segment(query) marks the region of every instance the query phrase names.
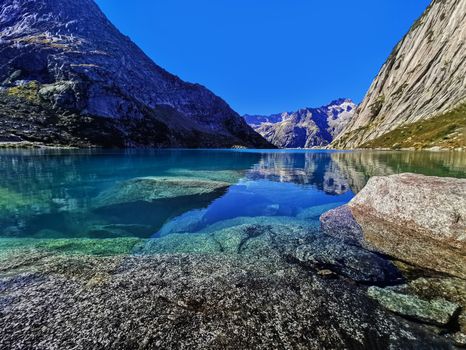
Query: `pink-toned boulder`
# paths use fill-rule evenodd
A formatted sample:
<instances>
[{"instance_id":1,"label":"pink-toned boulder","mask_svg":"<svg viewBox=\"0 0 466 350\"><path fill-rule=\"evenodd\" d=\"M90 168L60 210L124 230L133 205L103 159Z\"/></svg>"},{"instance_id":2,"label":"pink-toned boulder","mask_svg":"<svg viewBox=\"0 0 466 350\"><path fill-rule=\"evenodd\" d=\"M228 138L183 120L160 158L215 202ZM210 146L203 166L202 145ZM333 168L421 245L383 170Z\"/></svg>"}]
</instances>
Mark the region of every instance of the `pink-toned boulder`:
<instances>
[{"instance_id":1,"label":"pink-toned boulder","mask_svg":"<svg viewBox=\"0 0 466 350\"><path fill-rule=\"evenodd\" d=\"M364 188L348 205L352 215L362 231L362 235L352 235L351 239L356 239L361 245L414 265L449 274L466 279L466 179L432 177L414 174L400 174L383 177L372 177ZM324 214L324 223L329 221L328 214Z\"/></svg>"}]
</instances>

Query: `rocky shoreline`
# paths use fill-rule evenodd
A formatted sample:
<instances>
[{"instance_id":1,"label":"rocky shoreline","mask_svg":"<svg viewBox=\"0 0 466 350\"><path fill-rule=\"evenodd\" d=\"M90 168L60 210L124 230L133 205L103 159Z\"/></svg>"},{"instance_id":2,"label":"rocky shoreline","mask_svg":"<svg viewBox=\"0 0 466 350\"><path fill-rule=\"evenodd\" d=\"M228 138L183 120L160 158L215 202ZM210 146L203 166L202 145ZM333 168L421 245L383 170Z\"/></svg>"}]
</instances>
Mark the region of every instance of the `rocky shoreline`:
<instances>
[{"instance_id":1,"label":"rocky shoreline","mask_svg":"<svg viewBox=\"0 0 466 350\"><path fill-rule=\"evenodd\" d=\"M385 182L396 182L395 190L403 188L399 183L418 175L401 175L374 179L349 205L330 211L321 217L321 229L298 217L242 217L221 221L190 233L200 214L185 218L176 225L165 228L160 236L148 239L129 238L48 240L44 239L0 239L0 348L31 349L202 349L324 349L451 349L465 344L465 326L466 284L460 271L445 271L424 265L424 260L409 261L403 256L377 248L378 241L366 241L366 224L352 211L368 197L378 202L377 192L389 197L390 191L374 191L385 186ZM435 188L433 193L440 198L448 189L463 190L465 180L425 177L416 182L421 188L413 187L418 194L433 181L448 183L444 189ZM443 209L431 198L430 218L441 220L436 211ZM463 210L462 201L465 197L459 192L448 205L455 209L455 197ZM149 179L157 188L168 185L162 179ZM102 199L123 200L108 193ZM124 187L119 188L127 196L133 195ZM164 191L155 191L149 195L165 195ZM462 215L456 224L464 224ZM404 202L397 198L400 209Z\"/></svg>"},{"instance_id":2,"label":"rocky shoreline","mask_svg":"<svg viewBox=\"0 0 466 350\"><path fill-rule=\"evenodd\" d=\"M398 261L398 266L407 277L404 284L384 289L373 287L369 288L369 295L392 312L430 324L441 325L450 325L455 332L452 337L458 345L466 346L466 180L460 179L431 177L414 174L402 174L385 177L372 177L364 188L349 204L332 210L322 215L321 220L323 231L346 242L389 257ZM422 277L409 273L415 269L427 275Z\"/></svg>"}]
</instances>

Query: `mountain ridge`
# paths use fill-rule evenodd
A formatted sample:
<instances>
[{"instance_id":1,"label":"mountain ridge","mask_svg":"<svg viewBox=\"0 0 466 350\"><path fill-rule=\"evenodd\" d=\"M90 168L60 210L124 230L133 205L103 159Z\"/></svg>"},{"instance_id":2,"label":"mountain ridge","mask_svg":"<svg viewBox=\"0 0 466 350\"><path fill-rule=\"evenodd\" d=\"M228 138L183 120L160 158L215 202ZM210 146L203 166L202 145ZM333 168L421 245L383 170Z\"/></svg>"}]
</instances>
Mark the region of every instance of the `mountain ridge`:
<instances>
[{"instance_id":1,"label":"mountain ridge","mask_svg":"<svg viewBox=\"0 0 466 350\"><path fill-rule=\"evenodd\" d=\"M335 136L339 134L352 117L356 106L351 99L339 98L326 105L316 108L302 108L293 112L286 112L275 114L269 116L253 115L244 115L245 120L259 133L271 143L280 148L302 148L325 147L331 143Z\"/></svg>"},{"instance_id":2,"label":"mountain ridge","mask_svg":"<svg viewBox=\"0 0 466 350\"><path fill-rule=\"evenodd\" d=\"M92 0L73 1L69 0L5 0L0 9L0 139L39 141L48 143L128 147L150 146L155 147L271 147L268 143L255 133L227 103L200 84L188 83L157 65L137 46L111 23Z\"/></svg>"},{"instance_id":3,"label":"mountain ridge","mask_svg":"<svg viewBox=\"0 0 466 350\"><path fill-rule=\"evenodd\" d=\"M466 115L459 116L466 103L466 19L466 0L433 0L421 17L415 22L409 31L396 46L374 80L358 110L356 115L341 134L334 140L331 146L335 148L427 148L434 147L449 148L466 147L465 135L466 125ZM429 121L430 128L428 133L422 130L423 121ZM403 138L403 134L410 135ZM449 127L444 127L447 122Z\"/></svg>"}]
</instances>

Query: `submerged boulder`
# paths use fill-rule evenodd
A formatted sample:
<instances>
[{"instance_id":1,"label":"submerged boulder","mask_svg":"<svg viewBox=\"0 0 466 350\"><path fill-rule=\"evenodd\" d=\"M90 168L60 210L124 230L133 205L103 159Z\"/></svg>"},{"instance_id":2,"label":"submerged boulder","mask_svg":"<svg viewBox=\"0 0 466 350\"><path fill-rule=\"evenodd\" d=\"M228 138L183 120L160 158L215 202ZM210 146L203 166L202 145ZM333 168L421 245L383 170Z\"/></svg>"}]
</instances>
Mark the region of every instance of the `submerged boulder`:
<instances>
[{"instance_id":1,"label":"submerged boulder","mask_svg":"<svg viewBox=\"0 0 466 350\"><path fill-rule=\"evenodd\" d=\"M329 237L318 237L308 244L302 245L296 249L295 257L302 265L316 269L326 269L349 278L357 282L376 284L387 284L399 282L401 280L401 276L396 267L389 261L373 253L361 248L344 244L339 240Z\"/></svg>"},{"instance_id":2,"label":"submerged boulder","mask_svg":"<svg viewBox=\"0 0 466 350\"><path fill-rule=\"evenodd\" d=\"M368 295L378 301L383 306L395 313L423 322L440 326L446 326L458 312L460 308L459 305L450 302L444 299L425 300L413 295L401 294L387 288L381 288L373 286L368 289Z\"/></svg>"},{"instance_id":3,"label":"submerged boulder","mask_svg":"<svg viewBox=\"0 0 466 350\"><path fill-rule=\"evenodd\" d=\"M199 196L219 193L226 190L230 185L230 183L219 181L189 177L144 177L140 178L136 178L125 181L99 195L96 200L97 206L105 206L142 201L149 202L160 200L191 196Z\"/></svg>"},{"instance_id":4,"label":"submerged boulder","mask_svg":"<svg viewBox=\"0 0 466 350\"><path fill-rule=\"evenodd\" d=\"M462 278L466 278L466 180L462 179L432 177L414 174L400 174L391 176L371 178L365 188L349 203L348 208L354 218L353 222L346 208L325 214L321 217L322 227L328 228L329 215L337 224L333 223L333 235L342 235L364 246L420 267L450 274ZM353 228L361 227L361 234ZM346 211L346 216L337 214ZM332 230L324 229L327 233Z\"/></svg>"}]
</instances>

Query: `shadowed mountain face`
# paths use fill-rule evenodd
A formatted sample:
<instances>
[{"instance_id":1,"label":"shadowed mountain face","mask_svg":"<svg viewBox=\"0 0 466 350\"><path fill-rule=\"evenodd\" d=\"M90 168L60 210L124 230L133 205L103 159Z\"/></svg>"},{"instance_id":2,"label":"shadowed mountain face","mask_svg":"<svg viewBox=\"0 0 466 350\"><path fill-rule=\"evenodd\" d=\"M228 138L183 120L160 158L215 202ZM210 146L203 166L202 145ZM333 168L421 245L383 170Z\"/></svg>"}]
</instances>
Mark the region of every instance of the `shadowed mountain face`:
<instances>
[{"instance_id":1,"label":"shadowed mountain face","mask_svg":"<svg viewBox=\"0 0 466 350\"><path fill-rule=\"evenodd\" d=\"M350 121L357 107L350 99L340 99L330 103L329 105L318 108L307 108L294 112L287 112L270 116L250 115L244 115L246 122L271 143L280 148L302 148L321 147L330 144L333 140L343 129Z\"/></svg>"},{"instance_id":2,"label":"shadowed mountain face","mask_svg":"<svg viewBox=\"0 0 466 350\"><path fill-rule=\"evenodd\" d=\"M436 146L444 148L466 147L465 131L466 127L466 47L466 0L433 0L430 6L402 40L397 45L372 84L356 115L332 144L335 148L353 148L357 147L372 148L384 147L393 148L426 148Z\"/></svg>"},{"instance_id":3,"label":"shadowed mountain face","mask_svg":"<svg viewBox=\"0 0 466 350\"><path fill-rule=\"evenodd\" d=\"M0 7L0 141L38 141L52 144L91 145L129 147L135 146L176 147L230 147L234 146L265 147L271 146L249 127L224 101L202 86L185 82L159 67L127 37L121 34L109 21L92 0L3 0Z\"/></svg>"}]
</instances>

